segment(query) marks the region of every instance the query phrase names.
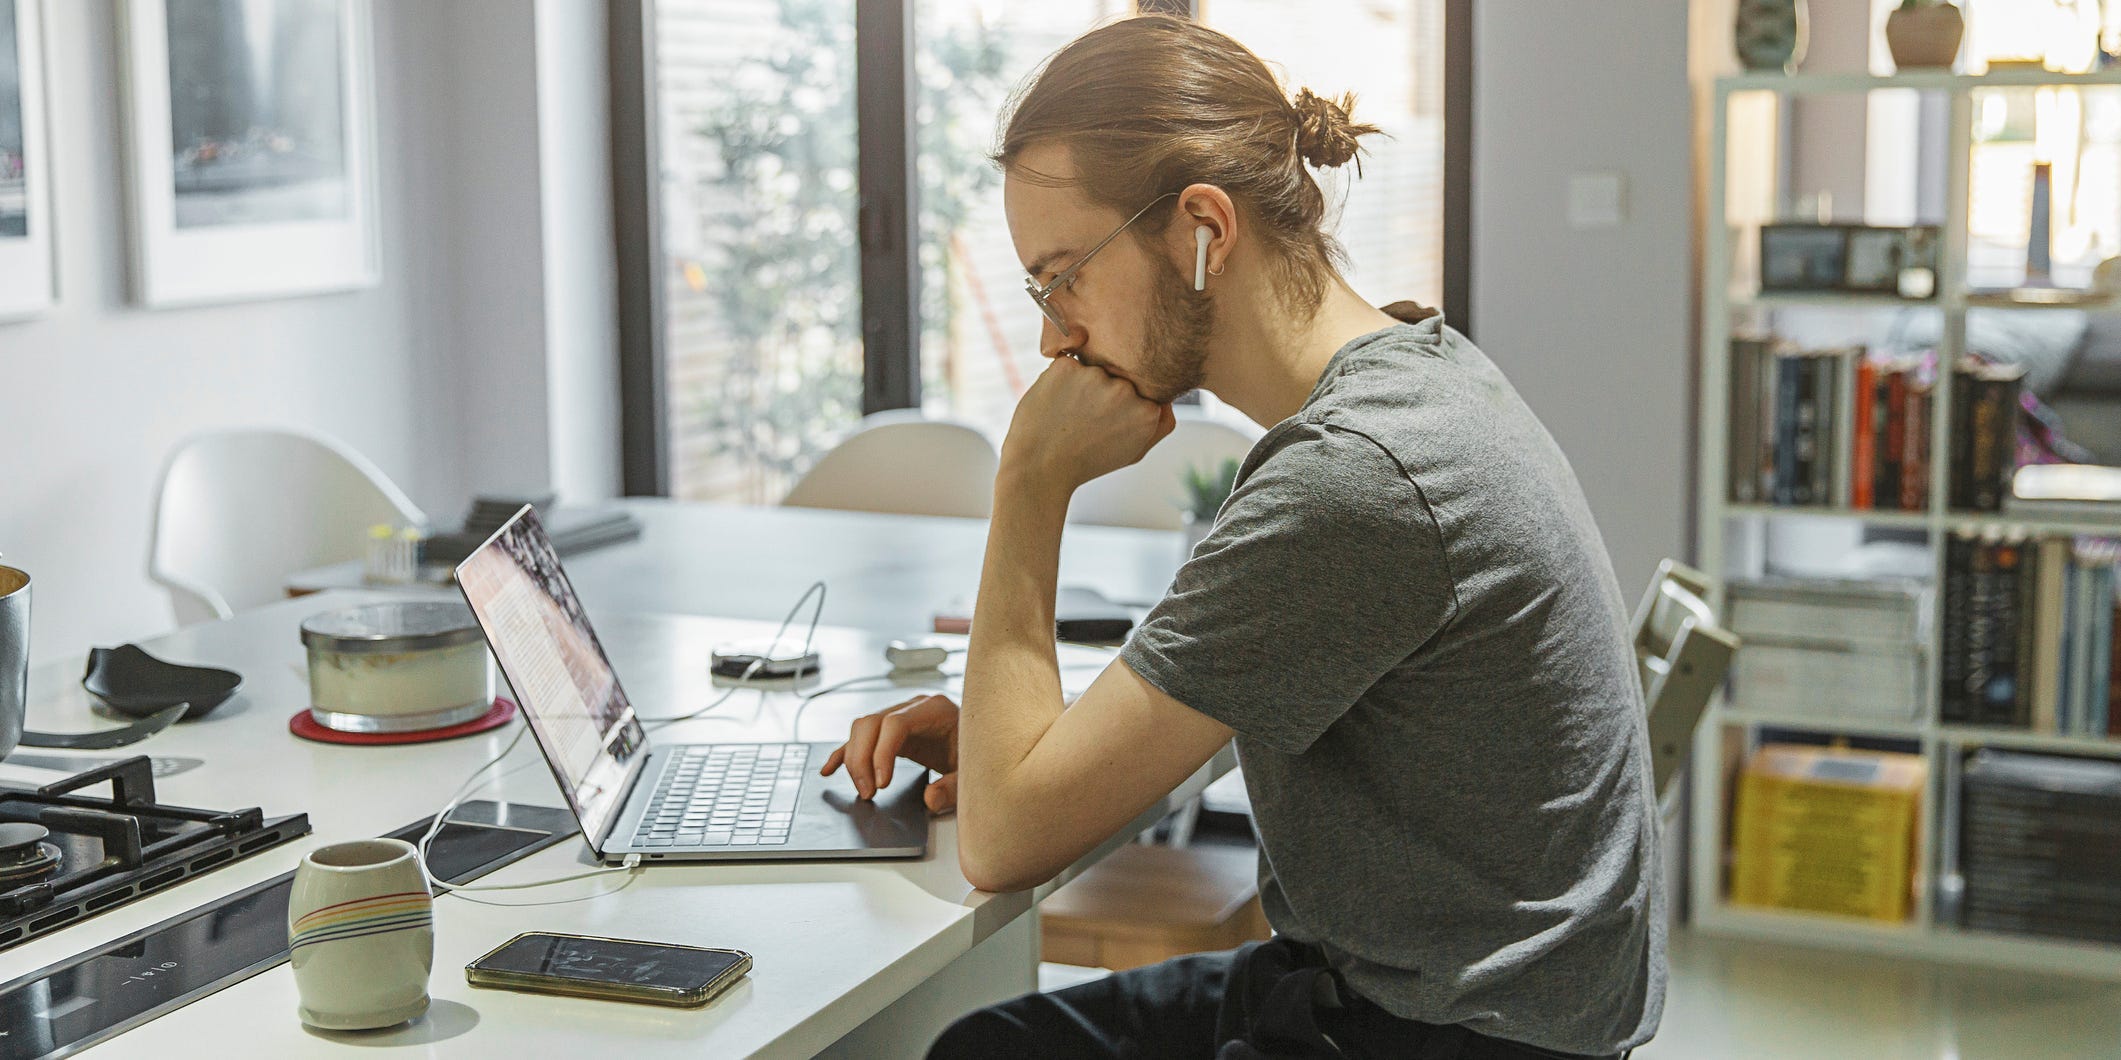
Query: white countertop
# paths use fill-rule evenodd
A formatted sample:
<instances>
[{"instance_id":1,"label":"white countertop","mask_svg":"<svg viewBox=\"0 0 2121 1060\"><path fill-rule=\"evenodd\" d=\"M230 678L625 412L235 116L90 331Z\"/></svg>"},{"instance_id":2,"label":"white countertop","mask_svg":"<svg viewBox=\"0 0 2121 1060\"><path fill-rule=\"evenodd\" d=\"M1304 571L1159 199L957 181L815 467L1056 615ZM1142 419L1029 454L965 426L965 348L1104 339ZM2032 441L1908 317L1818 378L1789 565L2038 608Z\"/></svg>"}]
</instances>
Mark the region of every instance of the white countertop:
<instances>
[{"instance_id":1,"label":"white countertop","mask_svg":"<svg viewBox=\"0 0 2121 1060\"><path fill-rule=\"evenodd\" d=\"M928 856L918 861L666 865L529 891L441 897L436 904L435 1006L426 1019L399 1030L353 1037L306 1030L297 1020L294 980L284 964L97 1046L97 1055L297 1057L352 1054L359 1047L398 1046L415 1056L808 1056L838 1039L1031 907L1035 894L992 895L972 890L956 867L954 819L935 820ZM293 868L302 851L324 842L381 834L432 814L476 766L501 750L522 722L474 737L415 746L334 746L303 741L287 732L287 719L309 701L298 623L316 612L384 597L334 592L280 603L144 643L169 661L226 666L244 675L243 691L209 717L174 727L132 748L80 754L106 759L137 753L202 759L202 766L156 780L160 801L219 810L258 806L269 816L306 811L315 831L309 836L0 953L0 981L12 979ZM747 982L700 1011L471 989L462 966L521 930L542 929L744 949L757 961ZM770 623L685 616L616 614L590 602L591 615L636 708L646 719L694 710L719 692L706 673L708 649L717 641L772 632ZM658 731L656 742L786 739L797 698L744 691L702 719ZM69 668L45 667L32 675L29 728L62 731L111 727ZM907 689L887 687L815 699L802 716L802 739L837 740L853 717L905 697ZM826 684L881 671L884 637L828 627L818 633ZM473 797L565 806L549 772L527 737L496 784ZM567 875L591 863L578 838L495 872L479 882L494 883ZM1079 690L1111 656L1099 649L1063 648L1064 684ZM1166 800L1174 807L1231 767L1228 751ZM60 774L0 764L0 779L46 783ZM1159 806L1146 813L1126 835L1162 815Z\"/></svg>"}]
</instances>

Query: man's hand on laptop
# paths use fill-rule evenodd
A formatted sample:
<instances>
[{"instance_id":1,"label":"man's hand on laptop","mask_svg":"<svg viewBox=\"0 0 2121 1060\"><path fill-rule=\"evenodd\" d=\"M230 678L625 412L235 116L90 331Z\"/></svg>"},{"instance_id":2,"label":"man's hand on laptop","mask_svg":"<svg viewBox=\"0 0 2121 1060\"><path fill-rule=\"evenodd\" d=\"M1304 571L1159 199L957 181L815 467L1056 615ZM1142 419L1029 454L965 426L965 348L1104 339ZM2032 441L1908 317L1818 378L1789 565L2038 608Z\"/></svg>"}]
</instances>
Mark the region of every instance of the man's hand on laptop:
<instances>
[{"instance_id":1,"label":"man's hand on laptop","mask_svg":"<svg viewBox=\"0 0 2121 1060\"><path fill-rule=\"evenodd\" d=\"M845 764L861 798L869 799L892 782L897 759L903 757L933 771L937 776L927 787L923 796L930 813L942 814L954 808L957 797L957 737L959 714L957 705L945 696L929 694L854 720L848 741L831 754L820 773L828 777Z\"/></svg>"}]
</instances>

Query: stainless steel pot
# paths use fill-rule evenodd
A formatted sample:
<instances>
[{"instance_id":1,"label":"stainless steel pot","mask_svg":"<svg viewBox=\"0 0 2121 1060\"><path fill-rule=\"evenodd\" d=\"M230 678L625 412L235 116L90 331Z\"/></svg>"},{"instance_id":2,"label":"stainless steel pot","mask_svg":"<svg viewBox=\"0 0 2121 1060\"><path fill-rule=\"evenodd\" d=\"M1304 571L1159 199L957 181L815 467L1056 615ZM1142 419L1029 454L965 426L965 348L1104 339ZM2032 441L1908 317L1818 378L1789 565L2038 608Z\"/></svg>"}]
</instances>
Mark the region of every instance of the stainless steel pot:
<instances>
[{"instance_id":1,"label":"stainless steel pot","mask_svg":"<svg viewBox=\"0 0 2121 1060\"><path fill-rule=\"evenodd\" d=\"M30 578L24 571L0 565L0 757L13 752L19 744L24 730L29 656Z\"/></svg>"}]
</instances>

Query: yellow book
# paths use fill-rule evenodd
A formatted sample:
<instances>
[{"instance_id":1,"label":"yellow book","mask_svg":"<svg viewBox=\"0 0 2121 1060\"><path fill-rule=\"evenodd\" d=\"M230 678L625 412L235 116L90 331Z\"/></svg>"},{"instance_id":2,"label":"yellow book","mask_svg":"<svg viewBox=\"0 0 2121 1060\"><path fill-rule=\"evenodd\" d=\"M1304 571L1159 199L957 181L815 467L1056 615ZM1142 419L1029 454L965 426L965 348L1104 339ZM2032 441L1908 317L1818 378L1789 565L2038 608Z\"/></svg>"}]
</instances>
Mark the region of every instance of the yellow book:
<instances>
[{"instance_id":1,"label":"yellow book","mask_svg":"<svg viewBox=\"0 0 2121 1060\"><path fill-rule=\"evenodd\" d=\"M1735 904L1899 922L1907 919L1913 887L1914 844L1926 769L1923 757L1912 754L1844 750L1802 745L1766 745L1748 760L1738 784L1730 900Z\"/></svg>"}]
</instances>

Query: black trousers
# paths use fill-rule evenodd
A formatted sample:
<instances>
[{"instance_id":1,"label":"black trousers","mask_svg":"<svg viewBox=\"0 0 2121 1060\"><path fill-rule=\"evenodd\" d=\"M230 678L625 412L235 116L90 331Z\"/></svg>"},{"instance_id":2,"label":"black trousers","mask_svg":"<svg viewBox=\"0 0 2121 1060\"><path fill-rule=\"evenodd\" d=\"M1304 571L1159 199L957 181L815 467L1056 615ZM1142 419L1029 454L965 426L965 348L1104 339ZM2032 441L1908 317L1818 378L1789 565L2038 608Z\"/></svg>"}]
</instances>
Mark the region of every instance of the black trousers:
<instances>
[{"instance_id":1,"label":"black trousers","mask_svg":"<svg viewBox=\"0 0 2121 1060\"><path fill-rule=\"evenodd\" d=\"M1398 1018L1345 989L1316 948L1279 938L1219 953L1188 955L1054 992L1033 994L971 1013L950 1026L931 1047L929 1060L1066 1058L1246 1060L1373 1060L1552 1060L1563 1055L1475 1033L1462 1026L1439 1026ZM1341 1005L1315 1003L1317 997L1338 995Z\"/></svg>"}]
</instances>

